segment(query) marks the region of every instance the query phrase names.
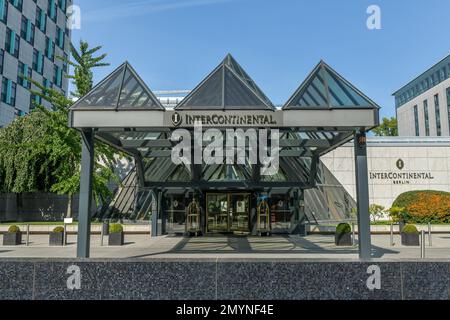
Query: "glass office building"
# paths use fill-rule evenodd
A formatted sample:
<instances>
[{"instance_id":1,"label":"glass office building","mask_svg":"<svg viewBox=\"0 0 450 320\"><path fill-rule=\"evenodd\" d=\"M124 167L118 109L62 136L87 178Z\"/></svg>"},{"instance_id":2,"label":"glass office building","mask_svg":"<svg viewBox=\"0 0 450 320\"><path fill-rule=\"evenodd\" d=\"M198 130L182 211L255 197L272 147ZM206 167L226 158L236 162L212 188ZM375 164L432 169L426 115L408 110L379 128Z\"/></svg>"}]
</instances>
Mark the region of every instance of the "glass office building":
<instances>
[{"instance_id":1,"label":"glass office building","mask_svg":"<svg viewBox=\"0 0 450 320\"><path fill-rule=\"evenodd\" d=\"M367 165L365 161L365 132L378 125L379 107L323 61L319 63L281 109L275 106L230 54L194 89L172 109L166 109L129 64L124 63L70 109L70 126L81 131L84 137L79 220L82 235L88 225L91 199L93 139L99 139L133 157L136 168L124 183L128 195L120 199L128 204L127 214L133 219L152 217L152 235L171 233L195 234L222 233L257 234L266 232L301 233L302 224L308 219L305 201L325 205L333 201L323 201L309 191L323 188L321 181L330 172L319 163L321 156L350 141L355 139L356 169L360 171L358 183L358 204L352 203L347 195L328 193L344 204L342 211L361 206L360 221L368 221ZM189 163L175 163L171 156L174 149L174 136L180 131L195 135L194 123L203 125L201 133L213 128L226 135L228 130L254 130L261 144L260 132L278 130L279 168L270 175L261 174L262 162L227 162L211 164L195 162L193 153ZM88 234L79 238L79 256L86 256L88 251ZM250 142L232 149L233 160L239 150L247 155L254 151ZM208 144L198 145L202 154Z\"/></svg>"},{"instance_id":2,"label":"glass office building","mask_svg":"<svg viewBox=\"0 0 450 320\"><path fill-rule=\"evenodd\" d=\"M67 27L67 8L72 4L72 0L0 0L0 90L1 94L0 107L0 127L7 125L16 117L29 113L33 105L33 100L50 108L50 104L45 101L40 101L39 97L31 95L29 89L38 89L30 82L25 80L24 76L33 79L46 87L51 87L67 94L68 86L68 79L64 76L67 72L67 65L56 57L67 57L69 53L71 31Z\"/></svg>"}]
</instances>

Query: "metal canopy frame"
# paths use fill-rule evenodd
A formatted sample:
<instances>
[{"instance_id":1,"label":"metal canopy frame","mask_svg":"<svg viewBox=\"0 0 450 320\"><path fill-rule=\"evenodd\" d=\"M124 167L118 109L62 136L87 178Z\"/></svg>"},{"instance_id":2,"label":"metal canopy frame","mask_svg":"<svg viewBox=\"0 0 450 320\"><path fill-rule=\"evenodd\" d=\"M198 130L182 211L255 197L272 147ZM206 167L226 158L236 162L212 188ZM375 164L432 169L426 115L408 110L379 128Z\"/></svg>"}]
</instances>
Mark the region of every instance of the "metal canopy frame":
<instances>
[{"instance_id":1,"label":"metal canopy frame","mask_svg":"<svg viewBox=\"0 0 450 320\"><path fill-rule=\"evenodd\" d=\"M281 110L275 107L254 82L229 54L222 63L173 110L166 110L129 64L124 63L70 109L69 126L82 131L83 150L80 203L80 233L78 239L78 257L89 257L89 226L90 206L85 206L92 201L93 139L97 138L112 146L133 156L136 164L139 187L158 191L159 196L166 190L179 190L186 189L200 192L205 189L251 189L269 191L287 189L307 189L316 187L319 161L321 156L355 138L355 165L357 173L358 215L360 238L359 244L361 259L370 259L371 253L368 202L367 166L365 132L379 125L379 107L325 63L321 61ZM273 177L259 176L259 165L196 165L186 166L173 164L170 157L172 148L171 133L178 128L193 130L193 124L185 119L196 119L201 121L205 130L209 128L225 129L230 128L278 129L281 133L280 146L280 171ZM209 100L193 99L203 91L214 98ZM210 120L221 118L222 122L215 123ZM239 118L239 124L229 122ZM135 101L143 102L137 108Z\"/></svg>"},{"instance_id":2,"label":"metal canopy frame","mask_svg":"<svg viewBox=\"0 0 450 320\"><path fill-rule=\"evenodd\" d=\"M276 110L273 104L251 78L229 53L222 62L187 96L174 109L179 111L184 110Z\"/></svg>"}]
</instances>

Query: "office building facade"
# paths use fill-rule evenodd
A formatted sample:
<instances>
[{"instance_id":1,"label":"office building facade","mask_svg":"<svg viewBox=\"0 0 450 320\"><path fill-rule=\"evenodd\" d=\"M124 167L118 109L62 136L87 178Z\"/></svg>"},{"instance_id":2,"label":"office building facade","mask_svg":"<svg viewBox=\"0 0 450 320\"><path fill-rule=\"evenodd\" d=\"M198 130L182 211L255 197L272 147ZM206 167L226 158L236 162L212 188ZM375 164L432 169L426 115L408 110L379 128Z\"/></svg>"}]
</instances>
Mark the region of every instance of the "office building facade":
<instances>
[{"instance_id":1,"label":"office building facade","mask_svg":"<svg viewBox=\"0 0 450 320\"><path fill-rule=\"evenodd\" d=\"M25 115L33 109L33 100L45 106L50 106L46 101L42 101L39 97L31 94L30 89L34 90L38 89L26 78L31 78L44 86L56 89L66 94L68 89L68 80L65 76L69 67L57 57L68 57L70 45L71 30L67 26L68 17L67 10L72 4L72 0L0 0L0 91L1 95L0 104L0 128L12 122L16 117Z\"/></svg>"},{"instance_id":2,"label":"office building facade","mask_svg":"<svg viewBox=\"0 0 450 320\"><path fill-rule=\"evenodd\" d=\"M417 136L424 137L429 136L433 137L440 136L450 136L450 55L449 55L412 81L394 93L396 105L399 133L400 136Z\"/></svg>"}]
</instances>

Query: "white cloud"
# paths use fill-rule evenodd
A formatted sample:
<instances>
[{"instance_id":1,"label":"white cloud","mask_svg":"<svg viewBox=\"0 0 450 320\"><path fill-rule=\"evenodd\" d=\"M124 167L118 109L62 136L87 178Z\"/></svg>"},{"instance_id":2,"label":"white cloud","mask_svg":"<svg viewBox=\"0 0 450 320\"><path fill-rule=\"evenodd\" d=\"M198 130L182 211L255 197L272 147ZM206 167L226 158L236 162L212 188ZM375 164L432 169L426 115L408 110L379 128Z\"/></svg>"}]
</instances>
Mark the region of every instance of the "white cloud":
<instances>
[{"instance_id":1,"label":"white cloud","mask_svg":"<svg viewBox=\"0 0 450 320\"><path fill-rule=\"evenodd\" d=\"M229 2L235 0L161 0L157 1L147 0L143 0L139 1L126 1L126 4L108 6L104 8L97 10L85 12L82 11L82 22L102 22L146 15L154 13L173 10L177 10L185 8L205 6Z\"/></svg>"}]
</instances>

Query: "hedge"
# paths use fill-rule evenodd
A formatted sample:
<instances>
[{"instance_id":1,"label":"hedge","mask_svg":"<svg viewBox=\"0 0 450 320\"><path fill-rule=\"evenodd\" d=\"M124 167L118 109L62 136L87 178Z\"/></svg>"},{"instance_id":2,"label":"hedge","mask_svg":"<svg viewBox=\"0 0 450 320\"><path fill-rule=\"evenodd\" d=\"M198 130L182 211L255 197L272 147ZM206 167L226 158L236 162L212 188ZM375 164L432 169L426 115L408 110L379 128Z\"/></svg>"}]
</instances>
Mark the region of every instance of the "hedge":
<instances>
[{"instance_id":1,"label":"hedge","mask_svg":"<svg viewBox=\"0 0 450 320\"><path fill-rule=\"evenodd\" d=\"M450 223L450 193L446 192L426 190L424 191L412 191L401 194L394 202L392 207L400 207L405 209L404 219L408 223Z\"/></svg>"}]
</instances>

